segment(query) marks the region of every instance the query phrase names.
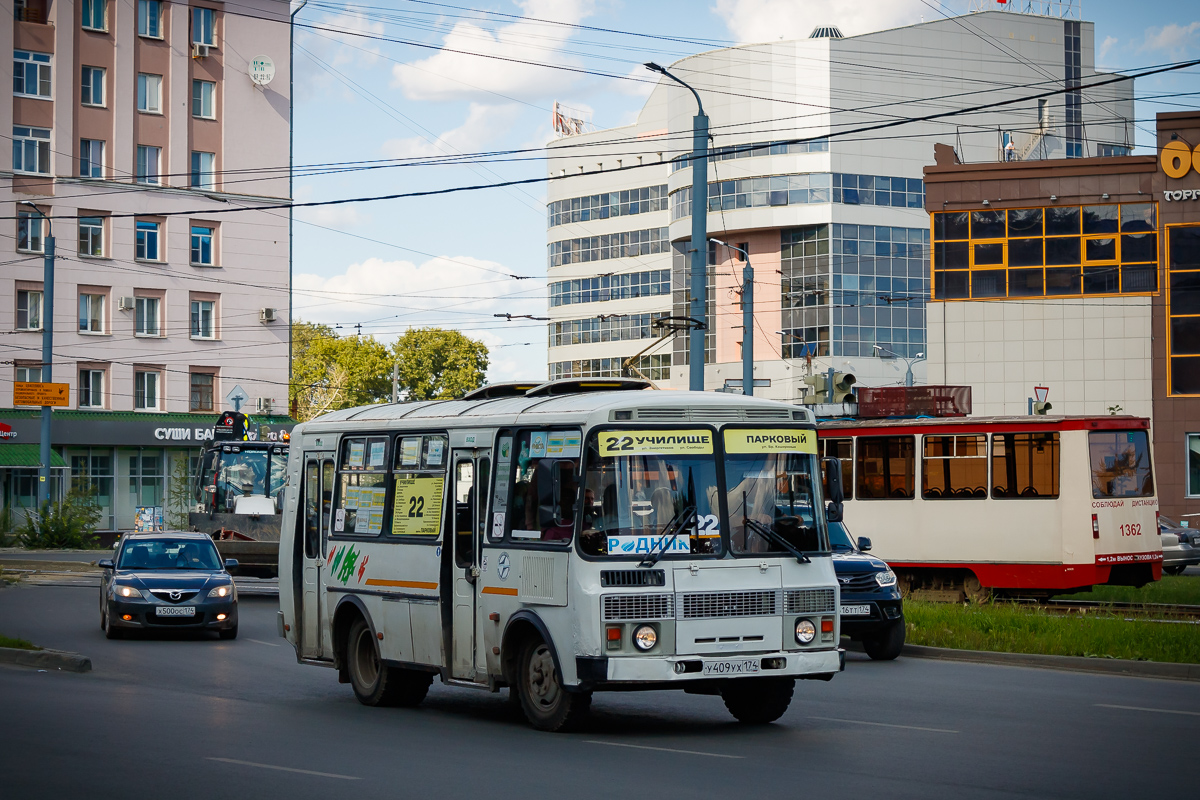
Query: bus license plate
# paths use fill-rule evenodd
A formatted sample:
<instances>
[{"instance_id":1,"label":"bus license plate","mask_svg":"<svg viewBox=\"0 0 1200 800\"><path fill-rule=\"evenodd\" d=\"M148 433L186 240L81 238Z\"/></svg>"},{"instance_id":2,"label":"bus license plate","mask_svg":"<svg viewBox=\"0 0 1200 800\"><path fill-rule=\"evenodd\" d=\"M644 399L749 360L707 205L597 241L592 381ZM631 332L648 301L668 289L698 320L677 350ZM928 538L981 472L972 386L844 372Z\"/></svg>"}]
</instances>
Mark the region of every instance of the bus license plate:
<instances>
[{"instance_id":1,"label":"bus license plate","mask_svg":"<svg viewBox=\"0 0 1200 800\"><path fill-rule=\"evenodd\" d=\"M195 606L159 606L156 609L156 616L165 616L190 617L195 615Z\"/></svg>"},{"instance_id":2,"label":"bus license plate","mask_svg":"<svg viewBox=\"0 0 1200 800\"><path fill-rule=\"evenodd\" d=\"M760 669L759 659L738 659L737 660L705 661L703 667L703 675L744 675L758 673Z\"/></svg>"},{"instance_id":3,"label":"bus license plate","mask_svg":"<svg viewBox=\"0 0 1200 800\"><path fill-rule=\"evenodd\" d=\"M842 616L870 616L870 605L842 605L840 611Z\"/></svg>"}]
</instances>

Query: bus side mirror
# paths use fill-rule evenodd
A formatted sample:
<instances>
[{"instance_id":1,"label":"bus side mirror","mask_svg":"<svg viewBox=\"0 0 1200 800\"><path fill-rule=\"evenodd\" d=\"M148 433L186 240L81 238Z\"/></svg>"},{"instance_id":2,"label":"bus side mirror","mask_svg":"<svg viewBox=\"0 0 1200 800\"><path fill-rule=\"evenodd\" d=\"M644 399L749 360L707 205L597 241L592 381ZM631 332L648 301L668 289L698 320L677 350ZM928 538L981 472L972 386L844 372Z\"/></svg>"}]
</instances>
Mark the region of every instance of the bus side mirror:
<instances>
[{"instance_id":1,"label":"bus side mirror","mask_svg":"<svg viewBox=\"0 0 1200 800\"><path fill-rule=\"evenodd\" d=\"M857 541L858 549L864 552L872 550L872 543L870 537L858 537Z\"/></svg>"},{"instance_id":2,"label":"bus side mirror","mask_svg":"<svg viewBox=\"0 0 1200 800\"><path fill-rule=\"evenodd\" d=\"M827 520L833 522L841 521L844 498L844 491L842 481L842 471L840 459L834 458L825 458L822 462L828 487L828 502L826 510Z\"/></svg>"}]
</instances>

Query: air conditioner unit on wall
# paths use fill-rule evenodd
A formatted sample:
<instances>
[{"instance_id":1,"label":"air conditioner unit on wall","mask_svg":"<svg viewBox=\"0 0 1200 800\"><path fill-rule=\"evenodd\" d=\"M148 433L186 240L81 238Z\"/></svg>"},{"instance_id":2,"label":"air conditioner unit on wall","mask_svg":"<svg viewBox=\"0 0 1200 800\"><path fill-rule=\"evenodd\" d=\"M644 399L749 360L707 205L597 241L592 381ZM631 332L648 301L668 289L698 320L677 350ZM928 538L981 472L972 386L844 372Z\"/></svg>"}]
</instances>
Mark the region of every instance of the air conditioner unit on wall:
<instances>
[{"instance_id":1,"label":"air conditioner unit on wall","mask_svg":"<svg viewBox=\"0 0 1200 800\"><path fill-rule=\"evenodd\" d=\"M271 414L273 410L273 398L268 398L260 397L256 399L256 412L262 414Z\"/></svg>"},{"instance_id":2,"label":"air conditioner unit on wall","mask_svg":"<svg viewBox=\"0 0 1200 800\"><path fill-rule=\"evenodd\" d=\"M197 59L208 57L211 45L198 43L193 43L192 48L192 57Z\"/></svg>"},{"instance_id":3,"label":"air conditioner unit on wall","mask_svg":"<svg viewBox=\"0 0 1200 800\"><path fill-rule=\"evenodd\" d=\"M135 298L123 296L118 298L118 311L129 311L134 309L135 305Z\"/></svg>"},{"instance_id":4,"label":"air conditioner unit on wall","mask_svg":"<svg viewBox=\"0 0 1200 800\"><path fill-rule=\"evenodd\" d=\"M276 308L261 308L259 316L260 322L267 323L274 322L276 319Z\"/></svg>"}]
</instances>

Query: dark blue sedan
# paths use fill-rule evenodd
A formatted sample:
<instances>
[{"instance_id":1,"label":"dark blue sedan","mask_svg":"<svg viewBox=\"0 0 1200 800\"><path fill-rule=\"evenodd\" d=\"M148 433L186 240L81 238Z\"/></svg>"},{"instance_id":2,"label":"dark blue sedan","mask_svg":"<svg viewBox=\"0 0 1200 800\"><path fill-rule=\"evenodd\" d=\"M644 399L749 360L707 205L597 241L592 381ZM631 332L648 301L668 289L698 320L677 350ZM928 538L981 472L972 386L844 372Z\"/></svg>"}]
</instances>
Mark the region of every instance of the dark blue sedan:
<instances>
[{"instance_id":1,"label":"dark blue sedan","mask_svg":"<svg viewBox=\"0 0 1200 800\"><path fill-rule=\"evenodd\" d=\"M130 630L216 630L221 639L235 639L238 630L237 589L228 570L238 566L235 559L222 562L211 537L204 533L168 532L164 533L132 533L124 535L118 544L113 559L102 559L97 564L104 569L100 599L101 626L109 639L120 638Z\"/></svg>"},{"instance_id":2,"label":"dark blue sedan","mask_svg":"<svg viewBox=\"0 0 1200 800\"><path fill-rule=\"evenodd\" d=\"M864 649L873 660L894 660L901 652L905 639L905 625L901 595L896 576L882 560L866 554L872 545L866 536L853 540L843 521L831 521L828 526L836 576L840 587L840 617L842 634L862 642Z\"/></svg>"}]
</instances>

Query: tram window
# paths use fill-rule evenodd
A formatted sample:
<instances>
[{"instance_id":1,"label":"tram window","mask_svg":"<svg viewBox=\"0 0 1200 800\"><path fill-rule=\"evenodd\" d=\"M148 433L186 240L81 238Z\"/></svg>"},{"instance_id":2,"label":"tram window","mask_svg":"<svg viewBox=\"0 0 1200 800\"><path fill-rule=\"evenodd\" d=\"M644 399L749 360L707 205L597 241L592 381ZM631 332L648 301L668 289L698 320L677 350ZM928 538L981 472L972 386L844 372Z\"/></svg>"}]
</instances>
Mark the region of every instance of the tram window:
<instances>
[{"instance_id":1,"label":"tram window","mask_svg":"<svg viewBox=\"0 0 1200 800\"><path fill-rule=\"evenodd\" d=\"M857 437L856 496L860 499L899 498L914 498L915 445L913 436L861 437Z\"/></svg>"},{"instance_id":2,"label":"tram window","mask_svg":"<svg viewBox=\"0 0 1200 800\"><path fill-rule=\"evenodd\" d=\"M1057 432L1021 433L992 434L992 498L1058 498L1059 492L1060 453L1059 436Z\"/></svg>"},{"instance_id":3,"label":"tram window","mask_svg":"<svg viewBox=\"0 0 1200 800\"><path fill-rule=\"evenodd\" d=\"M839 458L841 465L843 489L845 500L853 499L853 438L825 438L819 440L821 459L823 497L829 497L829 487L824 458Z\"/></svg>"},{"instance_id":4,"label":"tram window","mask_svg":"<svg viewBox=\"0 0 1200 800\"><path fill-rule=\"evenodd\" d=\"M1147 433L1143 430L1133 431L1102 432L1096 431L1089 432L1089 448L1094 498L1135 497L1146 497L1155 494L1150 462L1150 453Z\"/></svg>"},{"instance_id":5,"label":"tram window","mask_svg":"<svg viewBox=\"0 0 1200 800\"><path fill-rule=\"evenodd\" d=\"M338 472L338 490L333 513L332 531L336 534L378 535L383 529L387 495L387 436L350 437L343 440Z\"/></svg>"},{"instance_id":6,"label":"tram window","mask_svg":"<svg viewBox=\"0 0 1200 800\"><path fill-rule=\"evenodd\" d=\"M922 496L926 499L978 499L987 497L986 487L988 470L986 435L979 434L963 435L925 435L923 443L922 478Z\"/></svg>"},{"instance_id":7,"label":"tram window","mask_svg":"<svg viewBox=\"0 0 1200 800\"><path fill-rule=\"evenodd\" d=\"M522 430L517 433L512 450L512 498L508 506L506 523L511 537L516 540L538 541L566 544L570 542L573 534L579 491L578 477L581 448L581 433L577 430Z\"/></svg>"},{"instance_id":8,"label":"tram window","mask_svg":"<svg viewBox=\"0 0 1200 800\"><path fill-rule=\"evenodd\" d=\"M401 434L396 438L392 460L393 468L393 488L391 502L392 511L389 524L385 516L383 528L393 535L421 537L428 541L436 541L440 536L448 456L448 437L444 434Z\"/></svg>"}]
</instances>

